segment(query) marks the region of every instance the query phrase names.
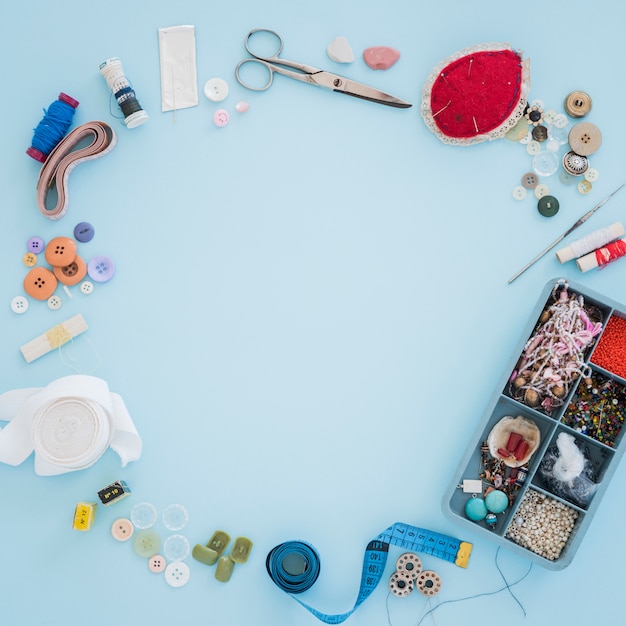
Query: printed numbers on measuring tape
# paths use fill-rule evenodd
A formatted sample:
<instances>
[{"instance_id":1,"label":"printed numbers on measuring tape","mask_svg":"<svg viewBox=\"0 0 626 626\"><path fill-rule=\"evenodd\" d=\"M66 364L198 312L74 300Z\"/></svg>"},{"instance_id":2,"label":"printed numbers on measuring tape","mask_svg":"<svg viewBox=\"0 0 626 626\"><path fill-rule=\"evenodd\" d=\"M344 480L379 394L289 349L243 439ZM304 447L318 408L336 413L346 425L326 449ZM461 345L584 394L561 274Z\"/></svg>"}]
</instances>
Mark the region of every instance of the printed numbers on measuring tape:
<instances>
[{"instance_id":1,"label":"printed numbers on measuring tape","mask_svg":"<svg viewBox=\"0 0 626 626\"><path fill-rule=\"evenodd\" d=\"M360 586L356 602L352 609L345 613L330 615L318 611L293 595L304 591L312 586L319 573L319 557L312 547L297 541L281 544L269 552L266 563L267 570L274 583L325 624L339 624L345 621L371 594L381 580L386 563L390 544L406 550L429 554L455 564L463 568L467 567L473 544L445 535L402 523L395 523L380 534L367 545L364 555ZM285 558L291 555L298 555L303 561L301 571L307 573L305 579L284 568Z\"/></svg>"}]
</instances>

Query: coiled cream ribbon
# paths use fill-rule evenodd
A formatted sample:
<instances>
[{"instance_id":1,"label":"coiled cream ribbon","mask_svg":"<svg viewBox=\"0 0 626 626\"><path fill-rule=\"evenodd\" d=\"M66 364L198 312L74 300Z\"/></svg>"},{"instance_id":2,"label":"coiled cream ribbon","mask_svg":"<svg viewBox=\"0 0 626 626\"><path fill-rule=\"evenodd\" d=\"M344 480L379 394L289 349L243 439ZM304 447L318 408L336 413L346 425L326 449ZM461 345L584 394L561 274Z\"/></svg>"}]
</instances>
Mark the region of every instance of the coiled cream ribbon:
<instances>
[{"instance_id":1,"label":"coiled cream ribbon","mask_svg":"<svg viewBox=\"0 0 626 626\"><path fill-rule=\"evenodd\" d=\"M10 422L0 432L0 461L17 467L34 452L34 468L38 475L50 476L83 469L93 465L110 446L121 457L122 467L140 457L142 448L141 440L121 396L110 391L106 382L96 377L81 375L74 375L57 379L44 388L29 388L10 391L0 395L0 421Z\"/></svg>"}]
</instances>

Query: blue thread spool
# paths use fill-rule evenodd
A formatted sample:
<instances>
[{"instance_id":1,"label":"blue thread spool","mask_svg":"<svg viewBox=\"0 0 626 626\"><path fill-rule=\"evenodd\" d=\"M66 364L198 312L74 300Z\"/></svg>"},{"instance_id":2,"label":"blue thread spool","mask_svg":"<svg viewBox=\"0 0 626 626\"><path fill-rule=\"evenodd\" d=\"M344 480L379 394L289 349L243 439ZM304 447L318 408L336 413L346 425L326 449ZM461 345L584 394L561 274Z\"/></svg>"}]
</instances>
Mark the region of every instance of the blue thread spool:
<instances>
[{"instance_id":1,"label":"blue thread spool","mask_svg":"<svg viewBox=\"0 0 626 626\"><path fill-rule=\"evenodd\" d=\"M51 103L47 110L44 110L44 116L35 129L31 145L26 151L27 154L39 162L44 163L47 157L66 134L72 122L75 111L79 104L79 102L65 93L61 92L58 98L55 102Z\"/></svg>"},{"instance_id":2,"label":"blue thread spool","mask_svg":"<svg viewBox=\"0 0 626 626\"><path fill-rule=\"evenodd\" d=\"M141 125L147 121L148 117L147 113L143 110L136 97L136 95L124 73L123 67L119 58L113 57L100 64L99 68L100 72L105 79L118 104L124 116L124 123L129 128L133 128Z\"/></svg>"}]
</instances>

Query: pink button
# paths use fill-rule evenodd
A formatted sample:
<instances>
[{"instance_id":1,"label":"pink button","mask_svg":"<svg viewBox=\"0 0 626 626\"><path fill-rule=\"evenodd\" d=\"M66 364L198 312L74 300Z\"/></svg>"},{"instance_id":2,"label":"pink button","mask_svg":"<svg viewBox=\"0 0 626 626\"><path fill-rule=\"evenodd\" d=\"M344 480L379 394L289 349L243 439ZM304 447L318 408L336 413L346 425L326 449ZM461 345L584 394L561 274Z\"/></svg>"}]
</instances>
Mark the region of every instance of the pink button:
<instances>
[{"instance_id":1,"label":"pink button","mask_svg":"<svg viewBox=\"0 0 626 626\"><path fill-rule=\"evenodd\" d=\"M132 537L134 531L134 527L132 523L129 519L121 518L114 521L111 528L111 532L114 538L119 541L126 541Z\"/></svg>"},{"instance_id":2,"label":"pink button","mask_svg":"<svg viewBox=\"0 0 626 626\"><path fill-rule=\"evenodd\" d=\"M151 557L148 562L148 566L150 570L155 573L161 572L165 570L167 565L166 560L163 556L157 554Z\"/></svg>"},{"instance_id":3,"label":"pink button","mask_svg":"<svg viewBox=\"0 0 626 626\"><path fill-rule=\"evenodd\" d=\"M217 127L223 127L227 125L229 121L229 116L228 112L224 109L219 109L214 113L213 120Z\"/></svg>"}]
</instances>

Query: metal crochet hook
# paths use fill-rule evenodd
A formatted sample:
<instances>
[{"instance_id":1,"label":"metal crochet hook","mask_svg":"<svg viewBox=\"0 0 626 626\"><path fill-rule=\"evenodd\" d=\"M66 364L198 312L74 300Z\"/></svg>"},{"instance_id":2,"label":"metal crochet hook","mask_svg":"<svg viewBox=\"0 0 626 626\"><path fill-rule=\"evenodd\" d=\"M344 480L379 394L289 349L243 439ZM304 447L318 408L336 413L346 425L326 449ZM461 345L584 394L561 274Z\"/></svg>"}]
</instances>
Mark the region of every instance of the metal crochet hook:
<instances>
[{"instance_id":1,"label":"metal crochet hook","mask_svg":"<svg viewBox=\"0 0 626 626\"><path fill-rule=\"evenodd\" d=\"M509 285L558 244L566 237L588 220L592 215L626 185L626 183L622 183L620 186L597 204L580 218L568 229L553 242L512 277L508 281Z\"/></svg>"}]
</instances>

